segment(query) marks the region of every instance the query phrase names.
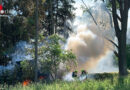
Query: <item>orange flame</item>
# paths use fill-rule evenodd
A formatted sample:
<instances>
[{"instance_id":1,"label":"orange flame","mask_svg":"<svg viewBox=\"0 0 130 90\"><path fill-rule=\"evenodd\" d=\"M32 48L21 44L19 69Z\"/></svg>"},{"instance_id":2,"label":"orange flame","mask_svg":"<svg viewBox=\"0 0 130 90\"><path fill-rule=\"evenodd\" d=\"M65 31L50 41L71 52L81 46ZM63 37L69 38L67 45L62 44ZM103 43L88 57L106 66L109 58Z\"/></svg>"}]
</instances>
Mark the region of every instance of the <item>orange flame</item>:
<instances>
[{"instance_id":1,"label":"orange flame","mask_svg":"<svg viewBox=\"0 0 130 90\"><path fill-rule=\"evenodd\" d=\"M30 80L25 80L22 84L24 85L22 86L27 86L31 81Z\"/></svg>"}]
</instances>

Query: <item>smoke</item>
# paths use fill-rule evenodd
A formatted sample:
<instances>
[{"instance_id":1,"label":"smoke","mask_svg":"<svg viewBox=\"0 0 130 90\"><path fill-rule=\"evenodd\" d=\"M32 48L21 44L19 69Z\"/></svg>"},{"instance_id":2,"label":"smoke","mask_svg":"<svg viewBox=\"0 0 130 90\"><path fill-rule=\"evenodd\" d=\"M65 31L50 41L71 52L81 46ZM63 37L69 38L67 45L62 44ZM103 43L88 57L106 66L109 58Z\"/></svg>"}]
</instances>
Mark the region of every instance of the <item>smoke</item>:
<instances>
[{"instance_id":1,"label":"smoke","mask_svg":"<svg viewBox=\"0 0 130 90\"><path fill-rule=\"evenodd\" d=\"M65 81L72 81L76 80L72 77L72 73L71 72L67 74L63 77L64 82Z\"/></svg>"},{"instance_id":2,"label":"smoke","mask_svg":"<svg viewBox=\"0 0 130 90\"><path fill-rule=\"evenodd\" d=\"M113 55L114 55L112 51L108 51L105 57L102 57L98 63L95 67L95 68L91 70L90 68L89 72L92 73L97 73L110 72L114 72L118 71L117 65L113 64L116 62L113 57ZM107 61L106 62L106 60L107 60Z\"/></svg>"},{"instance_id":3,"label":"smoke","mask_svg":"<svg viewBox=\"0 0 130 90\"><path fill-rule=\"evenodd\" d=\"M72 52L76 55L78 64L76 68L74 66L71 71L77 70L79 71L83 70L83 69L88 71L89 72L93 72L97 70L100 72L102 71L105 72L117 71L117 68L113 66L113 53L111 53L114 48L114 47L108 40L104 39L107 38L111 40L114 40L115 34L114 35L114 30L112 26L112 20L110 14L106 8L105 4L102 3L102 2L98 2L96 3L92 3L90 9L89 9L95 18L98 25L95 24L92 19L90 15L86 12L81 15L83 16L77 16L73 23L73 26L74 32L70 34L70 36L67 41L66 48L68 50L72 50ZM79 13L78 15L80 15Z\"/></svg>"},{"instance_id":4,"label":"smoke","mask_svg":"<svg viewBox=\"0 0 130 90\"><path fill-rule=\"evenodd\" d=\"M15 50L14 48L14 53L13 53L10 55L9 55L12 59L13 60L9 62L7 66L0 66L0 73L3 71L10 70L14 70L16 62L26 60L32 60L33 59L31 54L28 54L27 56L27 50L28 48L32 48L34 46L30 44L25 41L19 41L18 43L17 41L15 48L14 46Z\"/></svg>"},{"instance_id":5,"label":"smoke","mask_svg":"<svg viewBox=\"0 0 130 90\"><path fill-rule=\"evenodd\" d=\"M32 60L33 59L31 54L27 54L27 49L32 48L33 48L33 45L28 43L25 41L21 41L16 44L14 53L11 55L13 63L17 62L18 61L28 60Z\"/></svg>"},{"instance_id":6,"label":"smoke","mask_svg":"<svg viewBox=\"0 0 130 90\"><path fill-rule=\"evenodd\" d=\"M128 20L128 25L127 38L127 44L130 44L130 11L129 9Z\"/></svg>"}]
</instances>

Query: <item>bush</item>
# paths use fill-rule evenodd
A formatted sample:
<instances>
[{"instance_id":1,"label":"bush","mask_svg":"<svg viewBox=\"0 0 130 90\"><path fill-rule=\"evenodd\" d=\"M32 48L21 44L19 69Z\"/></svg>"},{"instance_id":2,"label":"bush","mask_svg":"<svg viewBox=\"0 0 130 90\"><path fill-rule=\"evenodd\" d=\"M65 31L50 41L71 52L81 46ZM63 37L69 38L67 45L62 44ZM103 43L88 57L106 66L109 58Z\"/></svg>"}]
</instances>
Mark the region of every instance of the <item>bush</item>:
<instances>
[{"instance_id":1,"label":"bush","mask_svg":"<svg viewBox=\"0 0 130 90\"><path fill-rule=\"evenodd\" d=\"M17 74L15 71L11 70L6 70L4 71L0 74L0 84L4 84L5 83L10 85L11 84L16 84L14 83L18 82L17 77L16 73Z\"/></svg>"},{"instance_id":2,"label":"bush","mask_svg":"<svg viewBox=\"0 0 130 90\"><path fill-rule=\"evenodd\" d=\"M27 79L32 80L34 79L34 65L32 61L29 61L25 60L21 62L20 65L21 71L20 71L22 75L22 80L29 80Z\"/></svg>"},{"instance_id":3,"label":"bush","mask_svg":"<svg viewBox=\"0 0 130 90\"><path fill-rule=\"evenodd\" d=\"M65 68L68 69L69 69L72 64L70 65L66 63L69 63L67 62L72 63L76 65L76 56L70 51L69 51L62 49L62 44L60 43L64 43L64 39L57 35L52 35L48 37L49 38L44 39L44 45L39 46L38 49L38 53L39 59L38 61L40 72L45 73L49 73L51 77L52 80L56 80L58 78L59 80L58 74L59 66L62 62L63 63ZM29 53L33 53L34 56L34 51L36 50L32 49L27 51L29 51Z\"/></svg>"},{"instance_id":4,"label":"bush","mask_svg":"<svg viewBox=\"0 0 130 90\"><path fill-rule=\"evenodd\" d=\"M22 81L27 79L32 80L34 79L34 64L33 66L32 62L28 61L24 60L26 61L22 61L19 65L17 63L15 66L13 70L6 70L1 72L0 77L0 84L4 84L5 83L11 85L9 84L14 84L19 82L23 82Z\"/></svg>"},{"instance_id":5,"label":"bush","mask_svg":"<svg viewBox=\"0 0 130 90\"><path fill-rule=\"evenodd\" d=\"M116 75L118 74L113 73L115 74L109 73L96 73L98 74L94 74L95 79L101 79L101 80L105 79L112 78Z\"/></svg>"}]
</instances>

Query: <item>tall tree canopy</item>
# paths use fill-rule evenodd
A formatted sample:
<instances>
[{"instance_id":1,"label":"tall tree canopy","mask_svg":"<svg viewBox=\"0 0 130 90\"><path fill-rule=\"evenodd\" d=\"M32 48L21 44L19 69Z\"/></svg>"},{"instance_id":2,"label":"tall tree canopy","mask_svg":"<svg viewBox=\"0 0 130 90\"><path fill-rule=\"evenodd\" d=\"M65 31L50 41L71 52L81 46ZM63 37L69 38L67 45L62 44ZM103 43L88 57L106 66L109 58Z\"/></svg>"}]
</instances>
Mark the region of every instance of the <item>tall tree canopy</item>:
<instances>
[{"instance_id":1,"label":"tall tree canopy","mask_svg":"<svg viewBox=\"0 0 130 90\"><path fill-rule=\"evenodd\" d=\"M10 58L7 59L7 54L9 54L12 50L13 52L13 48L18 41L22 40L29 41L30 39L34 39L35 35L35 0L3 0L2 5L3 3L3 9L6 10L12 10L12 13L8 14L11 16L7 17L1 17L1 21L0 40L0 65L3 64L3 60L6 64L5 60L6 61L10 60ZM39 0L38 10L39 14L39 21L38 25L40 34L42 32L43 35L50 35L54 33L54 29L56 33L61 32L59 31L65 32L64 25L65 27L65 21L68 19L72 19L73 15L71 11L72 10L74 9L72 5L75 2L72 0L46 0L44 4L43 3L44 0Z\"/></svg>"}]
</instances>

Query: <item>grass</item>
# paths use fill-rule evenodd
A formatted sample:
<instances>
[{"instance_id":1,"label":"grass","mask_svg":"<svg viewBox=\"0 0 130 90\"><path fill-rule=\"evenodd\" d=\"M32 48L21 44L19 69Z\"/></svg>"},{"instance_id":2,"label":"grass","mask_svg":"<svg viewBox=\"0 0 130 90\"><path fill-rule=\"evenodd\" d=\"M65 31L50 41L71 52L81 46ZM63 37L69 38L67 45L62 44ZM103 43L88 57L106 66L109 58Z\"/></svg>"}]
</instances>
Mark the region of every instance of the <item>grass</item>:
<instances>
[{"instance_id":1,"label":"grass","mask_svg":"<svg viewBox=\"0 0 130 90\"><path fill-rule=\"evenodd\" d=\"M3 90L130 90L130 74L127 78L126 76L122 82L119 82L118 77L116 76L114 76L114 78L103 79L101 80L102 79L96 80L92 79L88 79L84 81L77 81L71 82L57 81L50 84L42 83L38 82L40 83L32 83L27 86L22 86L22 84L20 83L14 86L9 86L5 85ZM0 88L1 87L3 86L0 86ZM0 89L1 90L1 88Z\"/></svg>"}]
</instances>

